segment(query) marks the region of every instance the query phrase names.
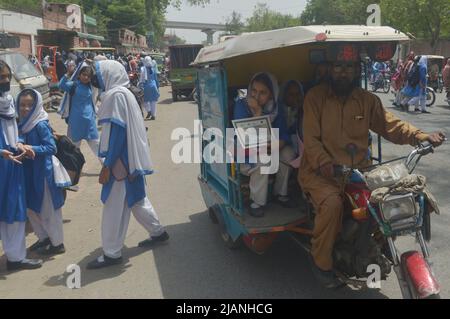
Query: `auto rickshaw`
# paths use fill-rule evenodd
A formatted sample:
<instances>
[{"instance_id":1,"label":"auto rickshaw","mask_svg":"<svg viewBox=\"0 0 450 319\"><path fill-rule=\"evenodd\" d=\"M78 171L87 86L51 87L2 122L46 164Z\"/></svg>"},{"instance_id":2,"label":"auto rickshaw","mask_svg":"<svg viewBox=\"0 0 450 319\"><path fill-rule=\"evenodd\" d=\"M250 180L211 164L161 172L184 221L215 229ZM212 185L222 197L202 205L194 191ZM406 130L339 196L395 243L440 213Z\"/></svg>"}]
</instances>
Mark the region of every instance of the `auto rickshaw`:
<instances>
[{"instance_id":1,"label":"auto rickshaw","mask_svg":"<svg viewBox=\"0 0 450 319\"><path fill-rule=\"evenodd\" d=\"M218 145L224 150L222 161L206 160L201 163L201 172L198 179L210 219L219 226L220 234L226 246L234 250L243 244L258 254L264 253L279 234L286 233L304 248L309 251L314 219L314 209L308 200L308 195L298 190L298 196L307 204L295 209L284 208L274 203L267 203L264 218L255 218L248 213L249 190L248 179L240 173L240 165L234 156L228 152L226 130L233 127L231 120L235 98L245 89L254 74L264 71L272 73L280 83L293 79L306 83L314 79L316 65L323 63L328 55L345 59L349 55L360 54L361 60L386 61L393 57L399 43L409 41L408 35L389 27L347 26L304 26L247 34L201 49L193 64L197 69L197 83L199 118L202 122L201 154L205 160L212 144ZM345 190L348 218L342 227L367 225L363 220L375 227L373 233L365 233L365 238L386 254L363 258L354 252L340 253L336 251L335 262L339 269L339 276L346 284L361 288L366 287L367 269L367 265L374 263L380 266L383 280L393 267L397 275L403 296L407 298L438 298L439 288L429 268L428 259L429 255L422 233L429 229L427 212L423 210L423 198L418 199L421 209L407 214L411 219L408 228L395 223L369 203L370 192L366 188L360 173L360 179L349 183ZM423 256L416 252L408 252L400 256L395 248L394 239L403 232L415 232L421 244ZM423 277L429 279L426 292L420 287L422 281L418 280L413 265L417 265ZM414 151L414 155L430 153L430 145ZM381 162L381 143L379 137L377 158L371 157L377 162ZM361 78L358 82L367 90L367 78ZM290 187L298 187L295 173ZM361 62L364 74L368 74L365 63ZM354 260L365 260L355 267ZM415 219L420 215L422 219L420 223ZM379 238L384 242L375 244ZM216 134L210 135L211 128Z\"/></svg>"},{"instance_id":2,"label":"auto rickshaw","mask_svg":"<svg viewBox=\"0 0 450 319\"><path fill-rule=\"evenodd\" d=\"M444 56L434 55L425 55L428 59L427 67L428 69L428 86L432 88L436 93L442 93L443 91L443 86L442 73L444 66L445 57Z\"/></svg>"}]
</instances>

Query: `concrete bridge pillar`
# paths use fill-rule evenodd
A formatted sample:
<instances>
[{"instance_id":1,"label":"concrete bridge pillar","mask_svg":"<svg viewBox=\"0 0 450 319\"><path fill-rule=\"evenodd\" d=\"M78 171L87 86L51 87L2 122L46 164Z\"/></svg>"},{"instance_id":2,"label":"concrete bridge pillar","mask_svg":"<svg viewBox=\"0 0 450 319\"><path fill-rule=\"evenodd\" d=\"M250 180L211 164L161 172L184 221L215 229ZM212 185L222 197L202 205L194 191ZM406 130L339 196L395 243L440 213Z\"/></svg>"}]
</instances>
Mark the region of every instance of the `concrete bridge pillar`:
<instances>
[{"instance_id":1,"label":"concrete bridge pillar","mask_svg":"<svg viewBox=\"0 0 450 319\"><path fill-rule=\"evenodd\" d=\"M214 40L213 41L213 36L216 31L211 29L202 29L204 30L200 30L204 33L206 33L207 37L207 43L208 45L212 45Z\"/></svg>"}]
</instances>

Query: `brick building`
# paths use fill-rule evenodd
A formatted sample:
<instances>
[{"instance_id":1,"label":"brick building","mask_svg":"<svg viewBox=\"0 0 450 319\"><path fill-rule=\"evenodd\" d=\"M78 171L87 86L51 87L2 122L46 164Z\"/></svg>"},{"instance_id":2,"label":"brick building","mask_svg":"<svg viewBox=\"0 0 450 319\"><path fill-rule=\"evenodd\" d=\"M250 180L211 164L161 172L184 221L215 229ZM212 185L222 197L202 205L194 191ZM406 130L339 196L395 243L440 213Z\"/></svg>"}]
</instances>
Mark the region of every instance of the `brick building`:
<instances>
[{"instance_id":1,"label":"brick building","mask_svg":"<svg viewBox=\"0 0 450 319\"><path fill-rule=\"evenodd\" d=\"M87 32L96 32L96 20L83 14L82 8L77 5L71 4L46 3L43 7L43 29L38 30L39 39L38 40L39 44L48 45L57 45L63 50L68 50L74 47L83 47L98 46L98 41L105 41L104 37Z\"/></svg>"},{"instance_id":2,"label":"brick building","mask_svg":"<svg viewBox=\"0 0 450 319\"><path fill-rule=\"evenodd\" d=\"M129 29L121 29L115 32L111 32L109 35L112 44L116 49L119 54L137 53L144 52L148 52L149 50L146 37L142 35L137 34Z\"/></svg>"}]
</instances>

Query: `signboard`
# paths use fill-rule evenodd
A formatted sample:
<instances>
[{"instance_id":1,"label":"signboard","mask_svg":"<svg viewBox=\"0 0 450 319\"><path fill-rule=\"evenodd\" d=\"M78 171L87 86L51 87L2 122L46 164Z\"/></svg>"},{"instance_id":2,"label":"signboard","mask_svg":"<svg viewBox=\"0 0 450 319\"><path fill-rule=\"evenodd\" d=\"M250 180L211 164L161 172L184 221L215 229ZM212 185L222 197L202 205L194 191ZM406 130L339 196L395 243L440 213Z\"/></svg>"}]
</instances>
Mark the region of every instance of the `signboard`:
<instances>
[{"instance_id":1,"label":"signboard","mask_svg":"<svg viewBox=\"0 0 450 319\"><path fill-rule=\"evenodd\" d=\"M71 4L66 7L66 12L69 14L67 20L67 24L68 28L73 29L77 29L81 30L82 26L82 15L80 6L72 4Z\"/></svg>"},{"instance_id":2,"label":"signboard","mask_svg":"<svg viewBox=\"0 0 450 319\"><path fill-rule=\"evenodd\" d=\"M377 4L370 4L367 8L367 13L371 13L367 19L367 26L381 26L381 9L379 5Z\"/></svg>"}]
</instances>

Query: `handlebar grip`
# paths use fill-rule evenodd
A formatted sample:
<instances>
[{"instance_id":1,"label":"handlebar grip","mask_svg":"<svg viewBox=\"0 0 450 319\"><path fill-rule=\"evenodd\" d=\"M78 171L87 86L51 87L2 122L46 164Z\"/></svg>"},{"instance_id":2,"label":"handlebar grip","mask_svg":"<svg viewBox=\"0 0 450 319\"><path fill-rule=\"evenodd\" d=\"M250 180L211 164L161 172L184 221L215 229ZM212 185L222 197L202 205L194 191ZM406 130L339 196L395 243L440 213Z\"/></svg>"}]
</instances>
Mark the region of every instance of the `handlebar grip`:
<instances>
[{"instance_id":1,"label":"handlebar grip","mask_svg":"<svg viewBox=\"0 0 450 319\"><path fill-rule=\"evenodd\" d=\"M418 154L423 155L421 156L427 155L434 152L434 148L432 144L431 143L427 141L420 145L420 147L418 149Z\"/></svg>"}]
</instances>

